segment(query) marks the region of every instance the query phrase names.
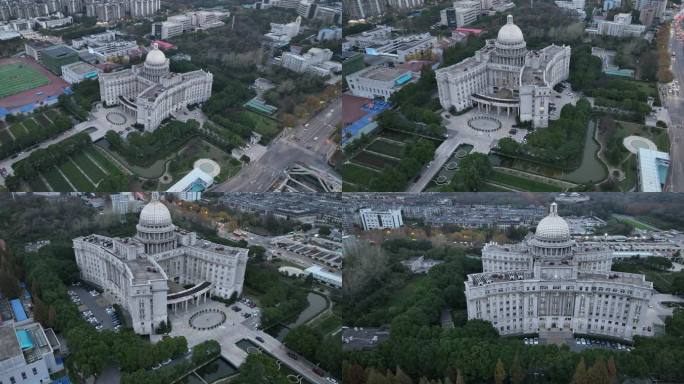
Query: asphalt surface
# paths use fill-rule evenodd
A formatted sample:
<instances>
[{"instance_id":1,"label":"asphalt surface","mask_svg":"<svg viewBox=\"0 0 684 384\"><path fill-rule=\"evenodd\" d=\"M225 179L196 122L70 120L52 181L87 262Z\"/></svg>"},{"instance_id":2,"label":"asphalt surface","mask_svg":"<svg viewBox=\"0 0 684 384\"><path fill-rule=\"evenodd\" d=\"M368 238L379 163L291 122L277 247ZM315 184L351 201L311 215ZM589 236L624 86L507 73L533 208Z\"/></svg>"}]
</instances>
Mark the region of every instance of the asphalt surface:
<instances>
[{"instance_id":1,"label":"asphalt surface","mask_svg":"<svg viewBox=\"0 0 684 384\"><path fill-rule=\"evenodd\" d=\"M667 106L672 122L669 127L670 145L670 166L668 174L667 184L665 190L668 192L684 192L684 96L680 91L680 95L669 95L663 102ZM678 80L680 85L684 83L684 43L677 38L677 34L681 29L676 21L672 24L674 33L670 40L670 50L678 55L672 61L672 70L674 78Z\"/></svg>"},{"instance_id":2,"label":"asphalt surface","mask_svg":"<svg viewBox=\"0 0 684 384\"><path fill-rule=\"evenodd\" d=\"M341 98L337 98L308 122L293 129L286 129L268 145L266 152L262 157L241 169L237 175L212 189L212 192L228 192L232 191L255 192L267 192L277 180L285 175L286 171L297 162L323 169L332 170L327 163L328 156L337 144L328 139L341 119L342 105Z\"/></svg>"}]
</instances>

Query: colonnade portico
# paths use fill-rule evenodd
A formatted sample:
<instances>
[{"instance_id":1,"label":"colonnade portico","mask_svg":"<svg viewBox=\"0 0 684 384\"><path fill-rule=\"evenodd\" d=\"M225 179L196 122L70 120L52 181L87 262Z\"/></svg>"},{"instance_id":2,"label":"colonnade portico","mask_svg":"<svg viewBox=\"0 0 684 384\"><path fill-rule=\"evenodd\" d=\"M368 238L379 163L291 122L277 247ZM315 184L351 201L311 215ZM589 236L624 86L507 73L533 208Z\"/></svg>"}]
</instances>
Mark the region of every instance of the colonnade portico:
<instances>
[{"instance_id":1,"label":"colonnade portico","mask_svg":"<svg viewBox=\"0 0 684 384\"><path fill-rule=\"evenodd\" d=\"M506 115L510 117L512 113L515 117L519 112L519 105L502 106L500 105L493 105L490 103L479 101L477 98L473 97L471 101L474 104L472 105L477 107L478 111L483 111L487 113L492 113L493 109L496 108L496 114L501 116L502 108L504 108Z\"/></svg>"},{"instance_id":2,"label":"colonnade portico","mask_svg":"<svg viewBox=\"0 0 684 384\"><path fill-rule=\"evenodd\" d=\"M171 308L175 314L179 308L182 310L187 311L190 305L191 304L198 305L202 303L206 303L207 299L211 297L211 293L212 285L206 281L187 290L167 295L167 306ZM197 290L196 293L192 291Z\"/></svg>"}]
</instances>

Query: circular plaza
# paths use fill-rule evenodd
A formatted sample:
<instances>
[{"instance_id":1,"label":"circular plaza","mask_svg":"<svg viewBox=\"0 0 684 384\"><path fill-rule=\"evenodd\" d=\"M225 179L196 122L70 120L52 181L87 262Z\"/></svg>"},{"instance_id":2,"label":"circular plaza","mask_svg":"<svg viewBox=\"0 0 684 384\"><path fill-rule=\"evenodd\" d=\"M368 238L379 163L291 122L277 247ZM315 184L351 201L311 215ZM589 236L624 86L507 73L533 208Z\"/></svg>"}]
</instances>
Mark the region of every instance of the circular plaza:
<instances>
[{"instance_id":1,"label":"circular plaza","mask_svg":"<svg viewBox=\"0 0 684 384\"><path fill-rule=\"evenodd\" d=\"M190 317L189 322L189 326L196 330L207 330L214 329L226 322L227 317L225 313L219 309L213 308L208 309L203 309L195 313Z\"/></svg>"},{"instance_id":2,"label":"circular plaza","mask_svg":"<svg viewBox=\"0 0 684 384\"><path fill-rule=\"evenodd\" d=\"M642 148L653 150L657 150L656 144L652 141L646 138L638 136L628 136L623 139L623 144L631 153L635 154Z\"/></svg>"},{"instance_id":3,"label":"circular plaza","mask_svg":"<svg viewBox=\"0 0 684 384\"><path fill-rule=\"evenodd\" d=\"M195 161L193 167L199 169L209 175L213 177L217 177L220 173L220 165L215 161L211 159L203 158Z\"/></svg>"},{"instance_id":4,"label":"circular plaza","mask_svg":"<svg viewBox=\"0 0 684 384\"><path fill-rule=\"evenodd\" d=\"M502 125L501 121L496 118L491 116L479 115L468 119L467 123L469 127L477 131L484 132L493 132L501 129Z\"/></svg>"}]
</instances>

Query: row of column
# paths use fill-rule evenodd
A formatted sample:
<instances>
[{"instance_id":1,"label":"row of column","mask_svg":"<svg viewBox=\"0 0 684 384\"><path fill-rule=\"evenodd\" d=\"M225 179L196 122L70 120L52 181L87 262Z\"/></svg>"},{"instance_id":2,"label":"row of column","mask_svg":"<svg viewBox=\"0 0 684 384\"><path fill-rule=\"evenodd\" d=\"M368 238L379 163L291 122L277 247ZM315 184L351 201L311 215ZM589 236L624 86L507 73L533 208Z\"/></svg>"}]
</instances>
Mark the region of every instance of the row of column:
<instances>
[{"instance_id":1,"label":"row of column","mask_svg":"<svg viewBox=\"0 0 684 384\"><path fill-rule=\"evenodd\" d=\"M207 291L182 302L170 304L173 311L175 314L180 304L184 311L188 311L188 303L192 301L197 305L201 303L206 303L207 299L208 297L209 299L210 292L208 289Z\"/></svg>"}]
</instances>

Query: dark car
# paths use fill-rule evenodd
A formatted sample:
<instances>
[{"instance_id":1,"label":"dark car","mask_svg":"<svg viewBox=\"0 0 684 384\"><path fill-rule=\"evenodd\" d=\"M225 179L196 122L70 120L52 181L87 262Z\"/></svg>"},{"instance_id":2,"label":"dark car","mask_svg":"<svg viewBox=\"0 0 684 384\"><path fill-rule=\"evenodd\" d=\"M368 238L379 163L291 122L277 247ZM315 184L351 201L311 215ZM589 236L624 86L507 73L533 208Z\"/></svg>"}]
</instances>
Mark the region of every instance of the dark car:
<instances>
[{"instance_id":1,"label":"dark car","mask_svg":"<svg viewBox=\"0 0 684 384\"><path fill-rule=\"evenodd\" d=\"M298 360L298 356L295 353L291 352L287 352L287 355L294 360Z\"/></svg>"},{"instance_id":2,"label":"dark car","mask_svg":"<svg viewBox=\"0 0 684 384\"><path fill-rule=\"evenodd\" d=\"M264 343L264 339L262 337L258 336L257 335L256 340L262 343Z\"/></svg>"},{"instance_id":3,"label":"dark car","mask_svg":"<svg viewBox=\"0 0 684 384\"><path fill-rule=\"evenodd\" d=\"M312 369L314 373L318 374L320 376L325 376L325 371L318 367L315 367Z\"/></svg>"}]
</instances>

